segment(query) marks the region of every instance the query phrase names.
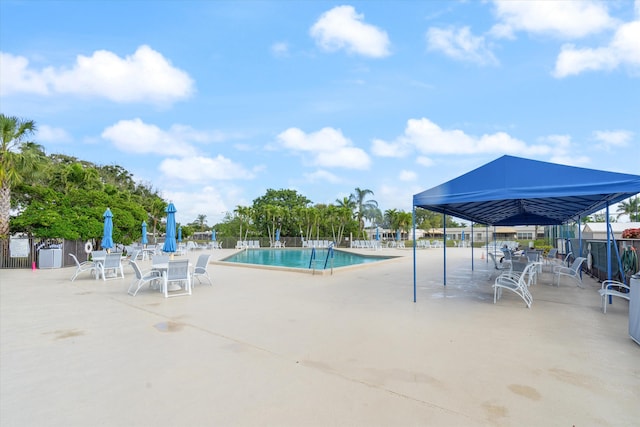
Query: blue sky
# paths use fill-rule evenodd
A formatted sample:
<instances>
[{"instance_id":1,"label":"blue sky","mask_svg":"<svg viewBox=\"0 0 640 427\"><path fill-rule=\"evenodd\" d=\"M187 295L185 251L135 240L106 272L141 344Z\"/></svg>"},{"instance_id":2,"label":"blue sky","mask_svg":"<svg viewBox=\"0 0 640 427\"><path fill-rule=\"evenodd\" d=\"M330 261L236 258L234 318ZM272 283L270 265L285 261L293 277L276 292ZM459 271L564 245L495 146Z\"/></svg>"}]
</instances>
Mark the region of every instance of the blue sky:
<instances>
[{"instance_id":1,"label":"blue sky","mask_svg":"<svg viewBox=\"0 0 640 427\"><path fill-rule=\"evenodd\" d=\"M316 203L332 203L359 188L371 189L381 209L411 209L413 194L432 187L506 154L577 166L627 173L640 174L640 1L584 1L379 1L345 2L305 1L0 1L0 111L35 121L39 128L35 139L50 153L62 153L100 164L118 164L133 173L137 181L149 183L177 206L177 221L187 224L203 213L211 225L238 205L248 205L268 189L294 189Z\"/></svg>"}]
</instances>

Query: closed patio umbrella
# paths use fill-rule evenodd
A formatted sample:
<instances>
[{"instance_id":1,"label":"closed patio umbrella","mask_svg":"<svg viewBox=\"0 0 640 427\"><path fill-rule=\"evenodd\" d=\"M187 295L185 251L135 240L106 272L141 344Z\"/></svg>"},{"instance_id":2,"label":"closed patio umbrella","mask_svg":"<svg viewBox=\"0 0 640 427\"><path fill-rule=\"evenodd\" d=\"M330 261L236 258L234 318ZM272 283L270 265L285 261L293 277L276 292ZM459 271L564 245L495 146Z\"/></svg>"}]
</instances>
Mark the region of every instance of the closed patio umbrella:
<instances>
[{"instance_id":1,"label":"closed patio umbrella","mask_svg":"<svg viewBox=\"0 0 640 427\"><path fill-rule=\"evenodd\" d=\"M178 235L177 240L178 242L182 242L182 229L180 226L178 229Z\"/></svg>"},{"instance_id":2,"label":"closed patio umbrella","mask_svg":"<svg viewBox=\"0 0 640 427\"><path fill-rule=\"evenodd\" d=\"M275 237L275 241L280 241L280 229L277 229L276 232Z\"/></svg>"},{"instance_id":3,"label":"closed patio umbrella","mask_svg":"<svg viewBox=\"0 0 640 427\"><path fill-rule=\"evenodd\" d=\"M143 221L142 226L142 234L141 243L146 246L148 244L147 231L147 225L145 221Z\"/></svg>"},{"instance_id":4,"label":"closed patio umbrella","mask_svg":"<svg viewBox=\"0 0 640 427\"><path fill-rule=\"evenodd\" d=\"M216 241L216 231L217 230L213 229L212 228L211 241Z\"/></svg>"},{"instance_id":5,"label":"closed patio umbrella","mask_svg":"<svg viewBox=\"0 0 640 427\"><path fill-rule=\"evenodd\" d=\"M165 241L162 249L163 252L172 253L176 252L176 227L175 214L177 211L173 203L171 201L166 209L167 214L166 233Z\"/></svg>"},{"instance_id":6,"label":"closed patio umbrella","mask_svg":"<svg viewBox=\"0 0 640 427\"><path fill-rule=\"evenodd\" d=\"M109 250L114 246L112 238L113 225L112 218L113 216L109 208L107 208L103 215L104 219L104 223L103 234L102 238L101 243L102 248Z\"/></svg>"}]
</instances>

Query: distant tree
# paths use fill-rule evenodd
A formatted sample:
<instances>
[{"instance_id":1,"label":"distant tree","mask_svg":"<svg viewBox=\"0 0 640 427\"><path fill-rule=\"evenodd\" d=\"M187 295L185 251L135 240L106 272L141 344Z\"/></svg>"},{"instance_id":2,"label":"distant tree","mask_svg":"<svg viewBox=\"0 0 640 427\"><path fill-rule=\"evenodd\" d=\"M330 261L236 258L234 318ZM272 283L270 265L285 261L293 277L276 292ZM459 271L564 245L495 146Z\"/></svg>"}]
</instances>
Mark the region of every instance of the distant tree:
<instances>
[{"instance_id":1,"label":"distant tree","mask_svg":"<svg viewBox=\"0 0 640 427\"><path fill-rule=\"evenodd\" d=\"M196 223L197 223L199 227L199 231L205 231L206 223L206 215L202 214L200 214L197 216Z\"/></svg>"},{"instance_id":2,"label":"distant tree","mask_svg":"<svg viewBox=\"0 0 640 427\"><path fill-rule=\"evenodd\" d=\"M298 193L296 190L284 189L277 190L269 188L263 196L254 199L252 206L255 222L255 229L259 234L271 236L274 231L274 221L281 230L281 234L285 236L294 236L298 234L299 229L298 225L293 219L291 213L299 208L308 206L312 203L308 198Z\"/></svg>"},{"instance_id":3,"label":"distant tree","mask_svg":"<svg viewBox=\"0 0 640 427\"><path fill-rule=\"evenodd\" d=\"M631 222L636 222L640 221L640 197L636 196L623 201L618 204L617 215L618 220L622 215L628 215Z\"/></svg>"},{"instance_id":4,"label":"distant tree","mask_svg":"<svg viewBox=\"0 0 640 427\"><path fill-rule=\"evenodd\" d=\"M359 225L359 235L364 237L364 233L363 233L365 225L363 219L368 209L377 208L379 203L372 199L366 200L368 195L374 195L373 191L368 189L361 189L357 187L352 195L351 193L351 198L355 203L357 207L356 217Z\"/></svg>"}]
</instances>

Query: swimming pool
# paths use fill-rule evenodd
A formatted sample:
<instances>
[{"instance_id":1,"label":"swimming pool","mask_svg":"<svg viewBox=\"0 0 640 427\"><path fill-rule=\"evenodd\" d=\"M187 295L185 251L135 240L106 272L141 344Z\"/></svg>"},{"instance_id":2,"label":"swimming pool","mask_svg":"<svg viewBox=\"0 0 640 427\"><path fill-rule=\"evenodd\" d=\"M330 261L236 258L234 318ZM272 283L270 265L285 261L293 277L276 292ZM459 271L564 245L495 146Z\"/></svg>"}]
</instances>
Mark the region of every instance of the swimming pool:
<instances>
[{"instance_id":1,"label":"swimming pool","mask_svg":"<svg viewBox=\"0 0 640 427\"><path fill-rule=\"evenodd\" d=\"M225 262L245 264L264 267L273 267L309 270L310 259L312 253L312 249L287 248L285 249L250 249L244 250L221 260L224 264ZM323 270L326 262L326 268L329 269L371 263L394 258L390 256L369 256L334 250L334 257L327 260L327 255L328 249L316 249L316 260L314 265L316 270Z\"/></svg>"}]
</instances>

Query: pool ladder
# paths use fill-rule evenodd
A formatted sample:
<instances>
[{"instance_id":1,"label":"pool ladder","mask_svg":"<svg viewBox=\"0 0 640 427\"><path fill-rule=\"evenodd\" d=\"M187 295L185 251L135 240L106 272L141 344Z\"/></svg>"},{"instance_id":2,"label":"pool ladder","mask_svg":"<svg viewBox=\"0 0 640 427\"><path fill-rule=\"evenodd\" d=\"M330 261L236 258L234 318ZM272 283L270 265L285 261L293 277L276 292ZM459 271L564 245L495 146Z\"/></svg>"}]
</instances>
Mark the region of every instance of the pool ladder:
<instances>
[{"instance_id":1,"label":"pool ladder","mask_svg":"<svg viewBox=\"0 0 640 427\"><path fill-rule=\"evenodd\" d=\"M333 269L334 247L334 242L331 242L329 245L322 269L325 270L327 269L327 264L329 263L329 259L331 259L331 263L330 267L331 271L331 274L333 274ZM309 263L309 269L313 269L313 274L315 274L316 266L317 263L323 262L323 260L317 258L316 252L316 248L314 246L312 250Z\"/></svg>"}]
</instances>

